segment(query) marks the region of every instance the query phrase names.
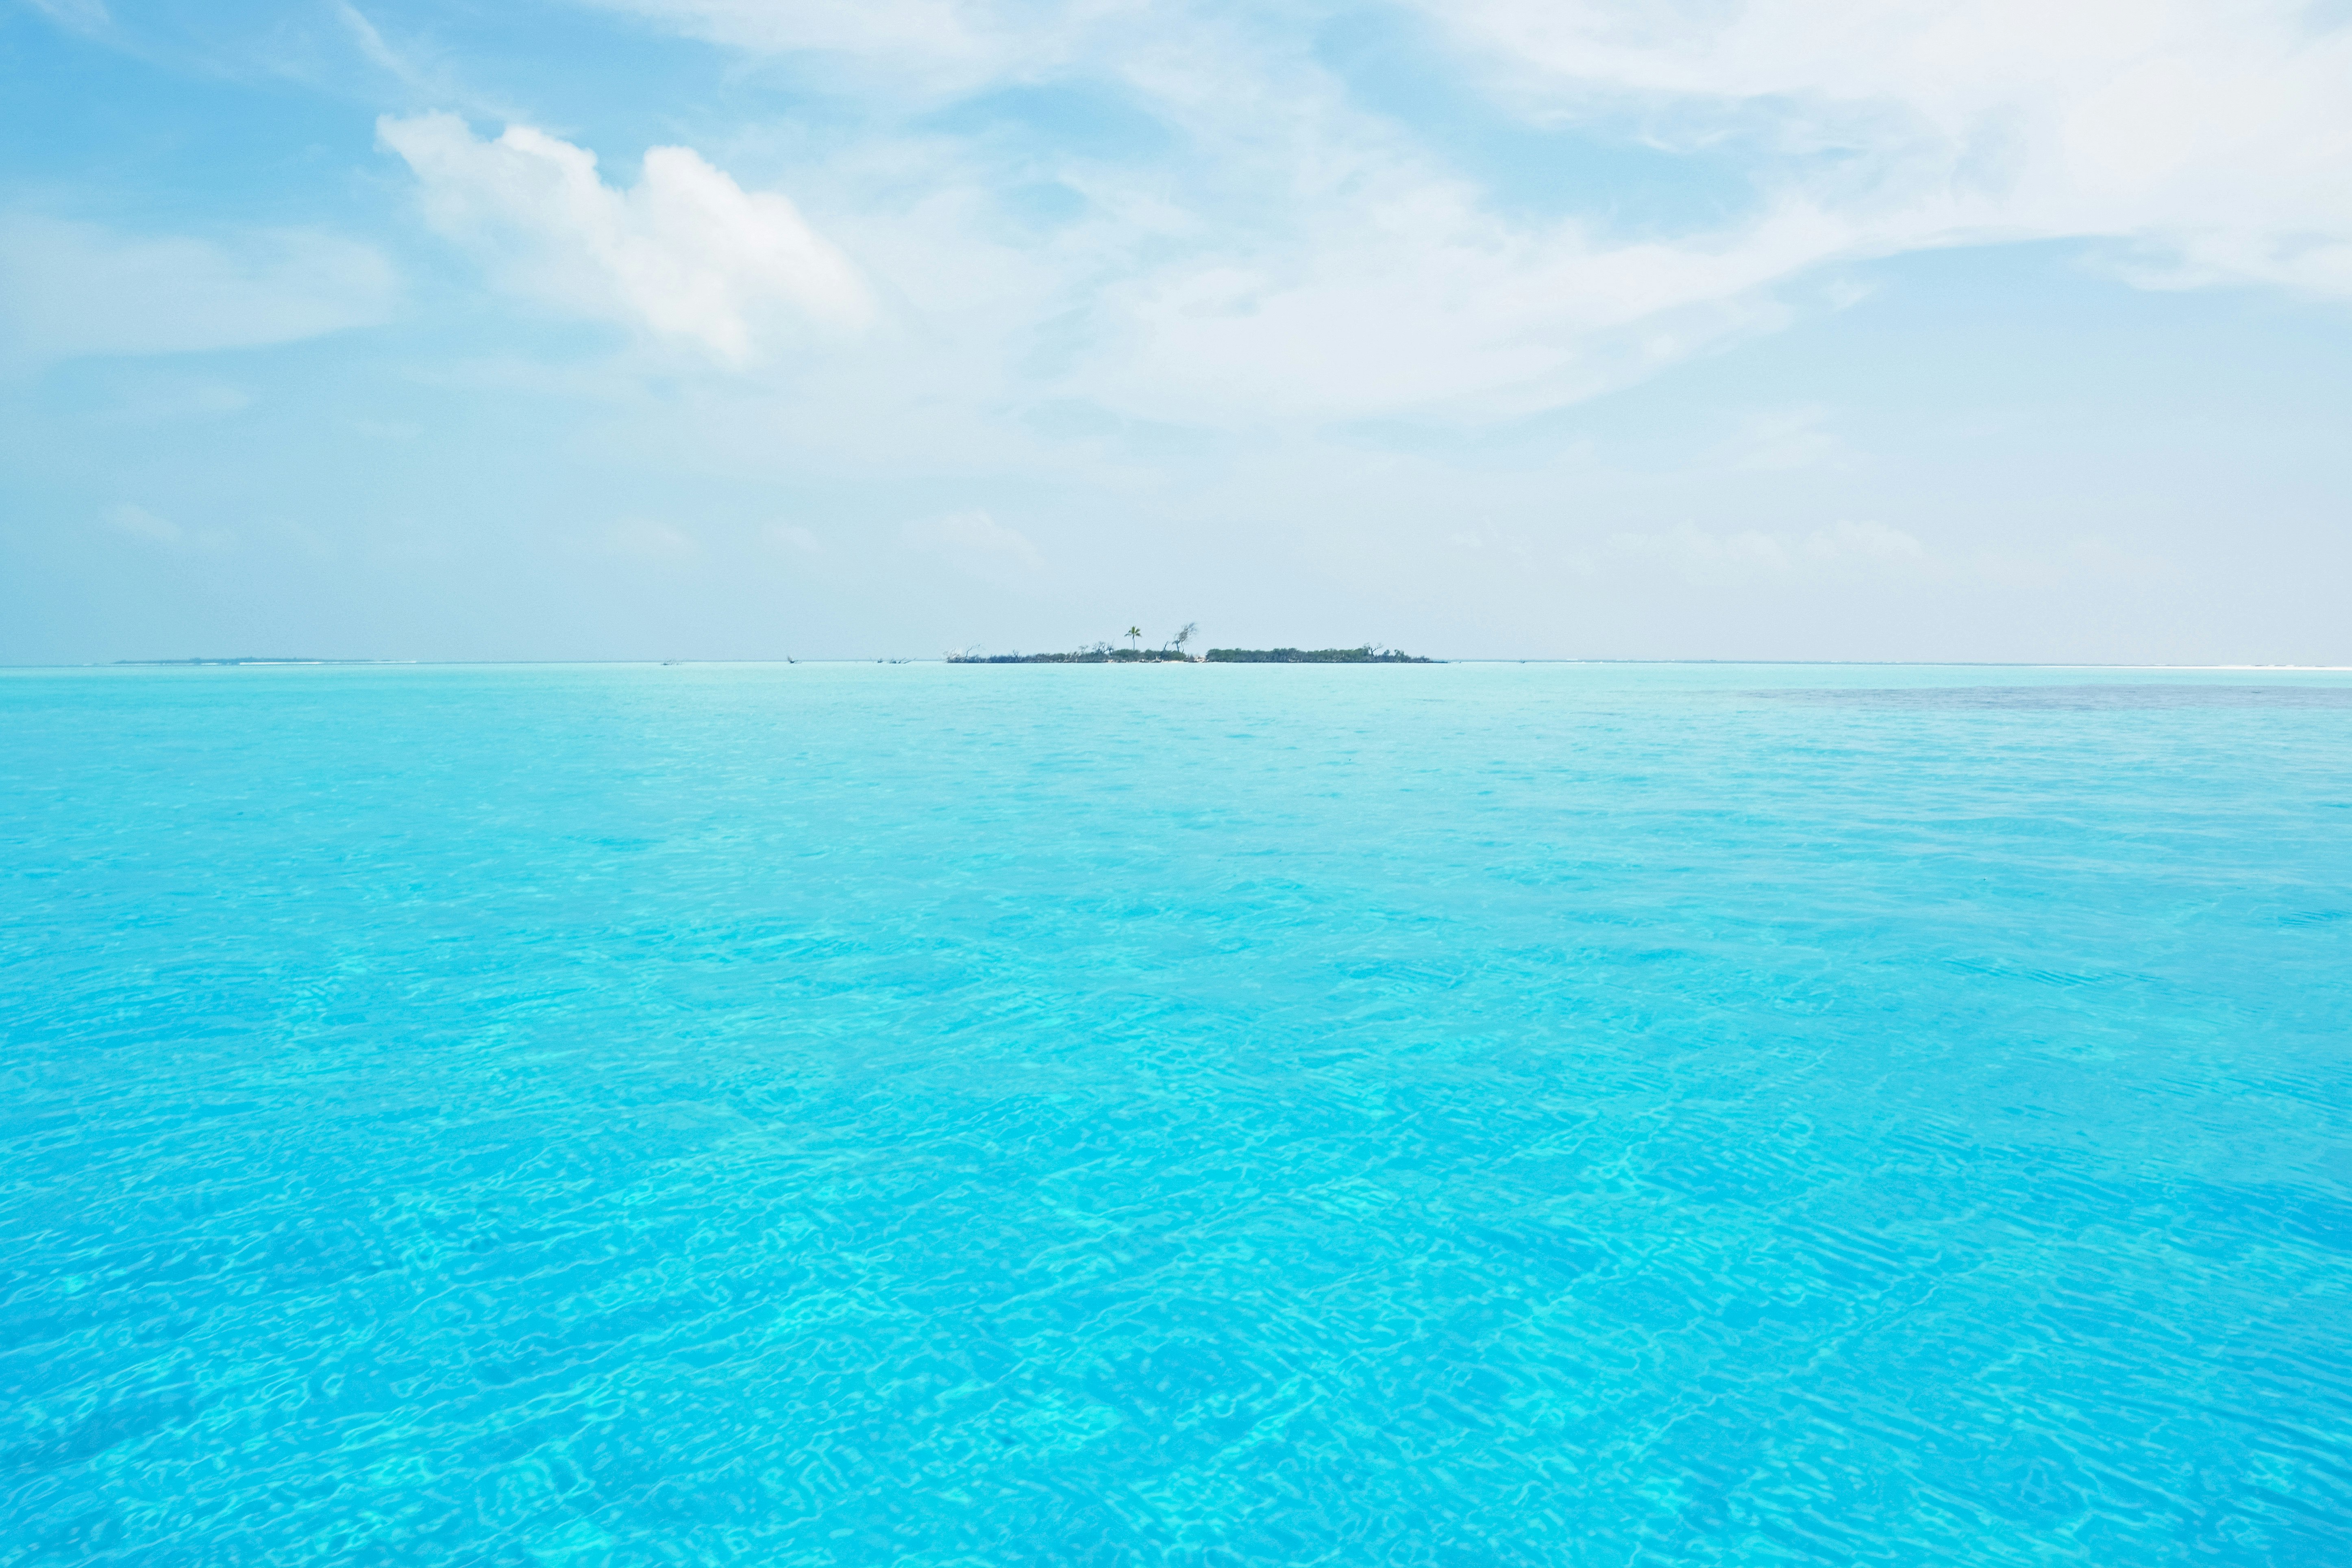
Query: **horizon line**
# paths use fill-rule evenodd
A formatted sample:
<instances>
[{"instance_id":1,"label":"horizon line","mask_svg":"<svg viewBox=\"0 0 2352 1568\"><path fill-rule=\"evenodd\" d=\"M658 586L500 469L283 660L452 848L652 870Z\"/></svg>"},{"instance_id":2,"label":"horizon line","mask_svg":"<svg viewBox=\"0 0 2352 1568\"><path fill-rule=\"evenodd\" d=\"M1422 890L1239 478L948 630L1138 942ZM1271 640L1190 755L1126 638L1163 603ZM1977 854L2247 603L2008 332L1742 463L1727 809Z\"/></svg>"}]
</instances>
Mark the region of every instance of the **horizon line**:
<instances>
[{"instance_id":1,"label":"horizon line","mask_svg":"<svg viewBox=\"0 0 2352 1568\"><path fill-rule=\"evenodd\" d=\"M536 668L562 666L622 667L850 665L942 665L969 662L942 657L841 656L779 657L757 658L198 658L0 663L0 670L142 670L253 668ZM2199 672L2352 673L2352 664L2228 663L2193 664L2137 661L1948 659L1864 659L1737 658L1598 658L1478 656L1455 658L1427 656L1432 664L1470 664L1681 667L1868 668L2167 670ZM1179 661L1117 660L1117 664ZM1181 662L1202 664L1220 661L1195 659Z\"/></svg>"}]
</instances>

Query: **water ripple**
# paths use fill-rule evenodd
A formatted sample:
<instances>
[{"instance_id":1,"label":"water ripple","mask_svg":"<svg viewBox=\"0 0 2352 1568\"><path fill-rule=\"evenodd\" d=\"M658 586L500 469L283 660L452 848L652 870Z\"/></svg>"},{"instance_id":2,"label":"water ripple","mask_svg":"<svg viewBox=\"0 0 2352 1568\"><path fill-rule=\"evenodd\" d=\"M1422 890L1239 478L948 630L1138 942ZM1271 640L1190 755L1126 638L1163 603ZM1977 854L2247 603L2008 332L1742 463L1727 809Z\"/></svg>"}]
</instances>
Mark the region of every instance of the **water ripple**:
<instances>
[{"instance_id":1,"label":"water ripple","mask_svg":"<svg viewBox=\"0 0 2352 1568\"><path fill-rule=\"evenodd\" d=\"M0 675L0 1564L1139 1563L2338 1563L2352 1540L2352 687L2342 677L1455 666L1410 669L802 667L774 668L263 669Z\"/></svg>"}]
</instances>

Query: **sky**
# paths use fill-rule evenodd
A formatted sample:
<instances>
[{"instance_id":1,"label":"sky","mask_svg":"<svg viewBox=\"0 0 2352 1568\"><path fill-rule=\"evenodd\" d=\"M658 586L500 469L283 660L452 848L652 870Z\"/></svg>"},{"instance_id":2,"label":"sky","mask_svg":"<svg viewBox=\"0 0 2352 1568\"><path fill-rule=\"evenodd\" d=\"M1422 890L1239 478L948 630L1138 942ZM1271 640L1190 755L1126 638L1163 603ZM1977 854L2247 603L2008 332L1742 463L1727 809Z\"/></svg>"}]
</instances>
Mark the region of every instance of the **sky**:
<instances>
[{"instance_id":1,"label":"sky","mask_svg":"<svg viewBox=\"0 0 2352 1568\"><path fill-rule=\"evenodd\" d=\"M251 656L457 659L882 658L1063 648L1197 622L1209 646L1380 644L1447 657L2352 664L2352 0L1451 0L1385 5L1042 0L0 0L0 663Z\"/></svg>"}]
</instances>

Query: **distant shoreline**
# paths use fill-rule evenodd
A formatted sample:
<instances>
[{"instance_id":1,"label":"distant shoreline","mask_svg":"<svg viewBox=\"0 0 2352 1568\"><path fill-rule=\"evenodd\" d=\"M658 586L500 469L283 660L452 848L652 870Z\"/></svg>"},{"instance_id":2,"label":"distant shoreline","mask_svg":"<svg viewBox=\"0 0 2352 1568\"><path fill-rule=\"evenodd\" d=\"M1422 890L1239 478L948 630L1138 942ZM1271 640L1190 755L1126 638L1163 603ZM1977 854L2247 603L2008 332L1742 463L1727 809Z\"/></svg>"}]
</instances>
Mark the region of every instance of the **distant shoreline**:
<instances>
[{"instance_id":1,"label":"distant shoreline","mask_svg":"<svg viewBox=\"0 0 2352 1568\"><path fill-rule=\"evenodd\" d=\"M1263 649L1213 648L1196 658L1174 648L1149 649L1119 649L1100 647L1069 653L985 655L969 654L947 656L947 664L989 664L1211 663L1237 664L1434 664L1439 660L1366 645L1350 648L1302 649L1295 647Z\"/></svg>"},{"instance_id":2,"label":"distant shoreline","mask_svg":"<svg viewBox=\"0 0 2352 1568\"><path fill-rule=\"evenodd\" d=\"M152 659L121 659L112 661L114 666L142 668L190 667L298 666L415 664L417 660L342 658L236 657L233 658L194 658Z\"/></svg>"},{"instance_id":3,"label":"distant shoreline","mask_svg":"<svg viewBox=\"0 0 2352 1568\"><path fill-rule=\"evenodd\" d=\"M1067 658L953 656L885 659L866 656L743 658L245 658L0 662L0 671L194 669L207 668L614 668L678 666L751 668L775 666L930 665L939 663L1066 662ZM1929 659L1650 658L1483 656L1465 658L1389 660L1448 666L1504 665L1601 668L1605 668L2066 670L2184 674L2255 674L2284 675L2352 674L2352 664L2231 663L2192 664L2130 662ZM1164 658L1144 660L1123 658L1098 662L1177 662ZM1207 658L1188 657L1181 662L1201 664Z\"/></svg>"}]
</instances>

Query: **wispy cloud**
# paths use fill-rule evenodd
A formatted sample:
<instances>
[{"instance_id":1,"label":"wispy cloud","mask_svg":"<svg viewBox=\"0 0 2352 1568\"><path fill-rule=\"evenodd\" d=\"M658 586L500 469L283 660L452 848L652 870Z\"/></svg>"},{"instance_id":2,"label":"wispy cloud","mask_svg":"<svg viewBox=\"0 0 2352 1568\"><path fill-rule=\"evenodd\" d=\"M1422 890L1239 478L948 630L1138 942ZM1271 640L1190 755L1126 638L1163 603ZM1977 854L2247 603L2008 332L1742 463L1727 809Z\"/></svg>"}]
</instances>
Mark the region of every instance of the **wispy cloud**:
<instances>
[{"instance_id":1,"label":"wispy cloud","mask_svg":"<svg viewBox=\"0 0 2352 1568\"><path fill-rule=\"evenodd\" d=\"M892 90L940 97L1009 76L1038 80L1072 58L1093 15L1117 21L1121 12L1142 9L1117 3L1105 6L1051 0L1045 5L1024 5L993 0L589 0L600 8L645 16L685 34L762 55L813 54L886 72Z\"/></svg>"},{"instance_id":2,"label":"wispy cloud","mask_svg":"<svg viewBox=\"0 0 2352 1568\"><path fill-rule=\"evenodd\" d=\"M2056 10L2010 0L1742 0L1724 6L1664 8L1630 0L1471 0L1429 9L1488 59L1495 85L1532 119L1572 122L1636 107L1654 136L1744 143L1760 183L1841 215L1853 252L1880 253L1987 239L2081 237L2119 240L2139 248L2137 276L2148 282L2256 281L2338 296L2352 294L2352 188L2341 176L2352 142L2352 26L2319 23L2301 0L2083 0Z\"/></svg>"},{"instance_id":3,"label":"wispy cloud","mask_svg":"<svg viewBox=\"0 0 2352 1568\"><path fill-rule=\"evenodd\" d=\"M819 557L828 552L822 538L813 531L803 526L777 521L768 526L763 534L765 541L776 550L804 557Z\"/></svg>"},{"instance_id":4,"label":"wispy cloud","mask_svg":"<svg viewBox=\"0 0 2352 1568\"><path fill-rule=\"evenodd\" d=\"M174 552L211 552L226 549L235 542L232 536L219 530L191 529L135 503L121 503L106 510L100 521L119 534Z\"/></svg>"},{"instance_id":5,"label":"wispy cloud","mask_svg":"<svg viewBox=\"0 0 2352 1568\"><path fill-rule=\"evenodd\" d=\"M420 75L406 58L390 46L373 21L348 0L334 0L334 10L368 59L403 82L412 86L421 85Z\"/></svg>"},{"instance_id":6,"label":"wispy cloud","mask_svg":"<svg viewBox=\"0 0 2352 1568\"><path fill-rule=\"evenodd\" d=\"M1554 216L1512 210L1406 117L1376 111L1314 42L1325 12L945 0L782 6L756 0L604 0L674 27L769 59L865 61L874 108L916 114L940 93L1082 80L1165 131L1178 150L1134 178L1083 137L1030 143L914 136L860 155L890 162L895 191L919 190L924 244L902 247L919 219L877 209L848 217L884 284L915 298L946 253L1001 268L986 316L957 323L957 342L986 334L1059 373L1050 390L1153 419L1229 425L1407 416L1478 421L1570 405L1796 317L1793 290L1843 264L1940 247L2072 237L2108 245L2116 269L2144 285L2252 280L2318 294L2351 295L2352 31L2314 29L2297 0L2089 0L2056 15L2017 0L1735 0L1727 5L1662 6L1642 0L1483 0L1428 8L1438 34L1423 68L1463 80L1494 114L1543 135L1643 147L1744 183L1748 200L1627 236L1607 221L1604 198L1580 200L1572 147L1556 152ZM1076 195L1072 214L1053 235L1001 256L1010 186L1043 177Z\"/></svg>"},{"instance_id":7,"label":"wispy cloud","mask_svg":"<svg viewBox=\"0 0 2352 1568\"><path fill-rule=\"evenodd\" d=\"M245 388L219 381L163 374L138 376L124 386L119 402L98 419L108 426L158 426L189 421L215 421L241 413L254 405L254 395Z\"/></svg>"},{"instance_id":8,"label":"wispy cloud","mask_svg":"<svg viewBox=\"0 0 2352 1568\"><path fill-rule=\"evenodd\" d=\"M441 51L387 37L374 18L350 0L333 0L332 8L362 58L400 85L412 103L459 107L470 112L509 121L525 118L504 100L486 94L467 80L464 74Z\"/></svg>"},{"instance_id":9,"label":"wispy cloud","mask_svg":"<svg viewBox=\"0 0 2352 1568\"><path fill-rule=\"evenodd\" d=\"M83 355L172 353L288 342L382 321L389 317L398 291L396 276L383 257L368 246L315 232L276 231L220 239L121 234L97 226L19 215L0 219L0 353L36 363Z\"/></svg>"},{"instance_id":10,"label":"wispy cloud","mask_svg":"<svg viewBox=\"0 0 2352 1568\"><path fill-rule=\"evenodd\" d=\"M33 7L68 30L94 37L110 28L113 23L110 12L102 0L29 0Z\"/></svg>"},{"instance_id":11,"label":"wispy cloud","mask_svg":"<svg viewBox=\"0 0 2352 1568\"><path fill-rule=\"evenodd\" d=\"M1735 468L1766 472L1789 472L1842 465L1852 460L1852 454L1833 426L1832 411L1815 405L1750 413L1740 420L1737 430L1720 454Z\"/></svg>"},{"instance_id":12,"label":"wispy cloud","mask_svg":"<svg viewBox=\"0 0 2352 1568\"><path fill-rule=\"evenodd\" d=\"M611 524L595 539L599 552L635 561L670 566L685 565L698 560L703 552L700 543L694 536L675 525L656 520L628 519Z\"/></svg>"}]
</instances>

